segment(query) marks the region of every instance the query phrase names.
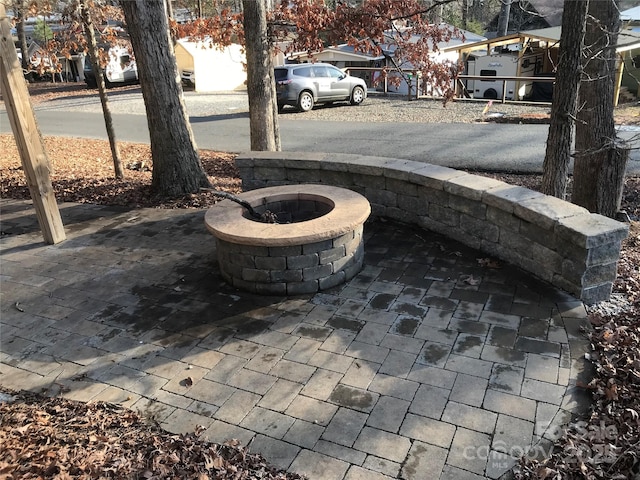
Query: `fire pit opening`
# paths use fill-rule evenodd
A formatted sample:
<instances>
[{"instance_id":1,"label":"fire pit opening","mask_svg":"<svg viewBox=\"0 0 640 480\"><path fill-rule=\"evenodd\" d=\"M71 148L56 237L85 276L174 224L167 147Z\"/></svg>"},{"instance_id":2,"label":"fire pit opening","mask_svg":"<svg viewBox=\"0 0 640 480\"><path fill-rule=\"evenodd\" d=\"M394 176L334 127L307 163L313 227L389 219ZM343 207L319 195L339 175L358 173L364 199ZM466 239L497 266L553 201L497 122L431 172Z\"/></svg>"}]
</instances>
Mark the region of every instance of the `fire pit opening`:
<instances>
[{"instance_id":1,"label":"fire pit opening","mask_svg":"<svg viewBox=\"0 0 640 480\"><path fill-rule=\"evenodd\" d=\"M328 198L321 196L309 195L305 198L285 199L280 200L271 198L265 199L265 203L257 206L253 206L256 213L260 214L263 220L259 220L251 216L248 211L244 210L243 215L244 217L254 221L265 221L269 223L279 223L281 224L302 222L314 219L327 214L334 208L333 202Z\"/></svg>"},{"instance_id":2,"label":"fire pit opening","mask_svg":"<svg viewBox=\"0 0 640 480\"><path fill-rule=\"evenodd\" d=\"M325 185L305 185L272 186L239 194L239 199L246 203L262 217L262 221L252 217L246 208L231 200L220 201L206 212L205 224L216 239L217 256L221 273L227 282L243 290L264 294L292 295L317 292L343 283L357 274L362 267L364 256L363 226L371 211L370 205L366 198L351 190ZM276 217L277 224L269 221L272 216Z\"/></svg>"}]
</instances>

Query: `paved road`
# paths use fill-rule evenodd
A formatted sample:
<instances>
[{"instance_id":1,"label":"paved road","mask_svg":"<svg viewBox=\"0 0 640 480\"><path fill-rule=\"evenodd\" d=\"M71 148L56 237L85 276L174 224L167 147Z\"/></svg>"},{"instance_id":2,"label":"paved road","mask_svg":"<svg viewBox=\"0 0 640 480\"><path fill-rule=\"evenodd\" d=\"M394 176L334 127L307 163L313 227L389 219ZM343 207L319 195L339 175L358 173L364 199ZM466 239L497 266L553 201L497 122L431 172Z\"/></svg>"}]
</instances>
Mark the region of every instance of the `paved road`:
<instances>
[{"instance_id":1,"label":"paved road","mask_svg":"<svg viewBox=\"0 0 640 480\"><path fill-rule=\"evenodd\" d=\"M548 125L473 124L377 123L289 120L286 114L280 117L280 123L283 149L289 151L336 152L402 158L459 168L527 172L541 172L544 155ZM191 124L199 147L231 152L248 151L250 147L248 113L221 113L213 115L191 115ZM43 135L97 138L106 138L102 114L97 111L85 111L38 108L36 114ZM114 122L118 138L123 141L149 142L146 118L143 114L114 114ZM627 169L631 173L640 174L640 153L634 149ZM0 132L11 132L5 111L0 113ZM624 139L640 134L640 128L621 132Z\"/></svg>"}]
</instances>

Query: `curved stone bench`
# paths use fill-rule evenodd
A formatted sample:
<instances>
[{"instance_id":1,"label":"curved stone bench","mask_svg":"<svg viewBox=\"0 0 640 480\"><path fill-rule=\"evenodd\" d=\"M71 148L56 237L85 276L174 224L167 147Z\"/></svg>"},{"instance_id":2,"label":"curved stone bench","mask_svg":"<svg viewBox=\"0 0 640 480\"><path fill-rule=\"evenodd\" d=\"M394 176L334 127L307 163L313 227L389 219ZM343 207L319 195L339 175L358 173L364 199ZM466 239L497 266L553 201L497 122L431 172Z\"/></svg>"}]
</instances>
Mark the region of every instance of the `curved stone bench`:
<instances>
[{"instance_id":1,"label":"curved stone bench","mask_svg":"<svg viewBox=\"0 0 640 480\"><path fill-rule=\"evenodd\" d=\"M578 297L585 303L594 303L608 299L615 279L622 240L627 236L628 226L604 216L593 214L581 207L541 193L493 179L445 167L405 160L355 155L290 152L249 152L236 158L245 191L263 187L289 184L322 183L351 189L365 196L371 204L372 217L384 217L415 225L436 232L512 264Z\"/></svg>"}]
</instances>

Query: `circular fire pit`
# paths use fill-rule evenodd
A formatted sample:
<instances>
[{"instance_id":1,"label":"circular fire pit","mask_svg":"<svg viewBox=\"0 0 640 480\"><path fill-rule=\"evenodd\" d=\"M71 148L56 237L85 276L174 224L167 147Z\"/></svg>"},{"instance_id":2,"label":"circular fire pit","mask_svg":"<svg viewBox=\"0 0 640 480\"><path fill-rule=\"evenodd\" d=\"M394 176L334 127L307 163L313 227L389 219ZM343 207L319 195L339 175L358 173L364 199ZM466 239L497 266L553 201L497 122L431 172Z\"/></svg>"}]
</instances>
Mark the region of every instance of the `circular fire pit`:
<instances>
[{"instance_id":1,"label":"circular fire pit","mask_svg":"<svg viewBox=\"0 0 640 480\"><path fill-rule=\"evenodd\" d=\"M273 186L246 192L237 196L252 206L257 213L269 216L269 212L274 213L280 223L265 223L252 218L247 209L230 200L224 200L216 204L206 212L205 223L208 229L216 238L217 254L221 272L226 281L241 289L263 294L291 295L316 292L342 283L356 275L362 266L364 254L363 225L371 212L370 205L366 198L351 190L324 185L307 185Z\"/></svg>"}]
</instances>

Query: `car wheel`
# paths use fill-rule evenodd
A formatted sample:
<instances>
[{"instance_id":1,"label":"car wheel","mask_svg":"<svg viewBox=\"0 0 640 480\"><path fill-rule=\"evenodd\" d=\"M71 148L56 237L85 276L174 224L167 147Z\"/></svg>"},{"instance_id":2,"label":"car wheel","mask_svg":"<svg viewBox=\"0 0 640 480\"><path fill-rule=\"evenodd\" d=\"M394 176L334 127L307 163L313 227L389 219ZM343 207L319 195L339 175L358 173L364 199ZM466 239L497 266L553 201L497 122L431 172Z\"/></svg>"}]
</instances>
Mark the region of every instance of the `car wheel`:
<instances>
[{"instance_id":1,"label":"car wheel","mask_svg":"<svg viewBox=\"0 0 640 480\"><path fill-rule=\"evenodd\" d=\"M313 95L309 91L305 91L300 94L298 101L298 107L299 111L304 112L312 110L314 103Z\"/></svg>"},{"instance_id":2,"label":"car wheel","mask_svg":"<svg viewBox=\"0 0 640 480\"><path fill-rule=\"evenodd\" d=\"M363 102L365 97L365 93L363 88L359 86L356 86L352 91L351 97L350 101L351 105L358 105L362 103Z\"/></svg>"}]
</instances>

